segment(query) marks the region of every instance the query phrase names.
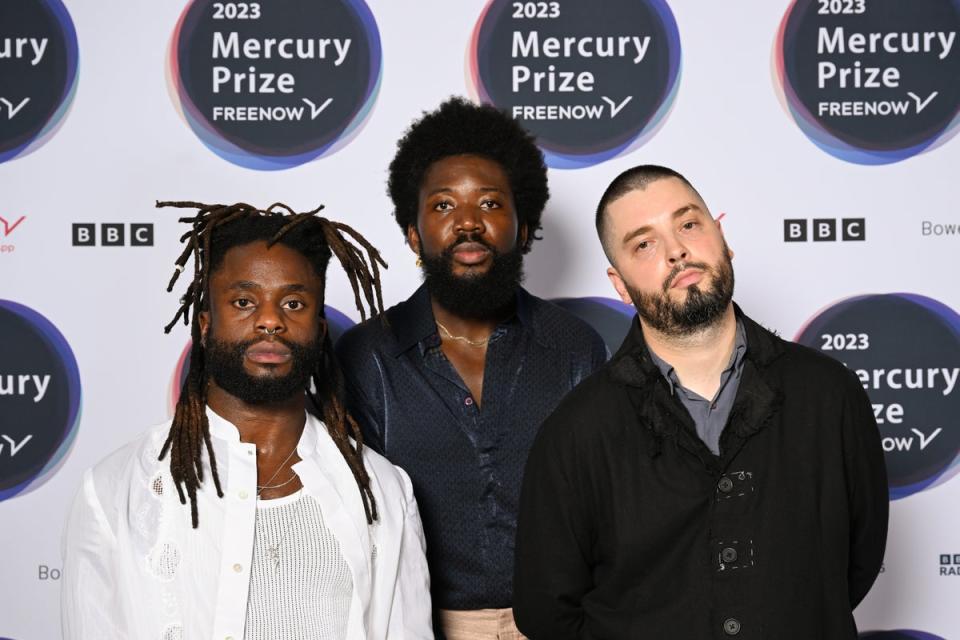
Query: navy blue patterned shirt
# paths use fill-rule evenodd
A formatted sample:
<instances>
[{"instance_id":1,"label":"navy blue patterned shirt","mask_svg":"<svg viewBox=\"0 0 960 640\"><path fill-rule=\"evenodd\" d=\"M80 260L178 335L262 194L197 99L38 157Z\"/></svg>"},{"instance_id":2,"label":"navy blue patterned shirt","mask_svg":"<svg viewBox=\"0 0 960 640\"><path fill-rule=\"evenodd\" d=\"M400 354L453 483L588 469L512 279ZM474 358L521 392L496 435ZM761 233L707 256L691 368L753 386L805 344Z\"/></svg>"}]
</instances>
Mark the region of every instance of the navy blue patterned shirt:
<instances>
[{"instance_id":1,"label":"navy blue patterned shirt","mask_svg":"<svg viewBox=\"0 0 960 640\"><path fill-rule=\"evenodd\" d=\"M386 311L387 326L377 317L347 331L337 344L337 353L346 376L349 409L362 427L367 444L404 469L411 476L425 531L435 607L460 610L510 607L512 602L513 550L520 485L529 449L542 421L551 413L561 398L607 359L606 347L598 334L585 323L556 306L518 288L516 314L494 329L487 346L481 409L443 352L426 287L421 286L411 298Z\"/></svg>"}]
</instances>

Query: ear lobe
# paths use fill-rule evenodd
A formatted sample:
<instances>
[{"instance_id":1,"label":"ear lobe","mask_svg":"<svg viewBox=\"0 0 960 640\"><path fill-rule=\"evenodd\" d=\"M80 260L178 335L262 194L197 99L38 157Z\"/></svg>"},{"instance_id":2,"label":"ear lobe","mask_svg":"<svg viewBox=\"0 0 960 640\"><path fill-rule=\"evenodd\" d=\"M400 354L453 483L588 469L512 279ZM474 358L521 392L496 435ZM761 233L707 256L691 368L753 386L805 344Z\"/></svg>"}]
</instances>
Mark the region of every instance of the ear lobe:
<instances>
[{"instance_id":1,"label":"ear lobe","mask_svg":"<svg viewBox=\"0 0 960 640\"><path fill-rule=\"evenodd\" d=\"M524 247L527 242L529 230L528 226L524 223L519 226L517 238L519 248L520 247Z\"/></svg>"},{"instance_id":2,"label":"ear lobe","mask_svg":"<svg viewBox=\"0 0 960 640\"><path fill-rule=\"evenodd\" d=\"M607 275L620 298L623 303L633 306L633 301L622 278L618 272L614 267L607 267Z\"/></svg>"},{"instance_id":3,"label":"ear lobe","mask_svg":"<svg viewBox=\"0 0 960 640\"><path fill-rule=\"evenodd\" d=\"M201 345L206 347L206 338L210 323L210 316L209 311L201 311L198 315L198 321L201 337Z\"/></svg>"},{"instance_id":4,"label":"ear lobe","mask_svg":"<svg viewBox=\"0 0 960 640\"><path fill-rule=\"evenodd\" d=\"M421 254L421 246L419 234L415 226L413 225L408 225L406 232L407 242L413 252L419 257Z\"/></svg>"}]
</instances>

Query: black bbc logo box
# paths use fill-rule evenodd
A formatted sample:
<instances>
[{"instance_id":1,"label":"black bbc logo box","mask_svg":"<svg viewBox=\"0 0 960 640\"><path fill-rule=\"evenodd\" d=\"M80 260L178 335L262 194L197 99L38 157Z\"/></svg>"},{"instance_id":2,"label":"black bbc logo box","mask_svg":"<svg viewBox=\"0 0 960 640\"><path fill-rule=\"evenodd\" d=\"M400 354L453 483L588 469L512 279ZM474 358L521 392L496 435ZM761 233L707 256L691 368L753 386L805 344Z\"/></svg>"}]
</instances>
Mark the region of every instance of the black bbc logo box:
<instances>
[{"instance_id":1,"label":"black bbc logo box","mask_svg":"<svg viewBox=\"0 0 960 640\"><path fill-rule=\"evenodd\" d=\"M847 218L843 219L784 219L784 242L803 242L812 241L816 242L849 241L865 241L865 218Z\"/></svg>"},{"instance_id":2,"label":"black bbc logo box","mask_svg":"<svg viewBox=\"0 0 960 640\"><path fill-rule=\"evenodd\" d=\"M941 554L940 557L940 565L955 565L960 566L960 554Z\"/></svg>"},{"instance_id":3,"label":"black bbc logo box","mask_svg":"<svg viewBox=\"0 0 960 640\"><path fill-rule=\"evenodd\" d=\"M127 225L120 223L100 223L99 228L99 243L98 239L98 225L93 223L73 223L72 228L72 246L126 246L129 236L129 246L154 246L154 229L152 223L131 223ZM129 234L126 233L129 225Z\"/></svg>"}]
</instances>

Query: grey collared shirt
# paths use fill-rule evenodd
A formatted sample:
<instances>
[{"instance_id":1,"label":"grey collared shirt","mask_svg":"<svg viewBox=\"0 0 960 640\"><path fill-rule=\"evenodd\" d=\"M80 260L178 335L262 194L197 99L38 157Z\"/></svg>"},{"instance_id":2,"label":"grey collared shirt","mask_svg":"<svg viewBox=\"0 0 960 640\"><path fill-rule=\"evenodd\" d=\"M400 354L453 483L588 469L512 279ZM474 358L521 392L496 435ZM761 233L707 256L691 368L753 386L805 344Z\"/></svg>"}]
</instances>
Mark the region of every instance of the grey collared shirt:
<instances>
[{"instance_id":1,"label":"grey collared shirt","mask_svg":"<svg viewBox=\"0 0 960 640\"><path fill-rule=\"evenodd\" d=\"M720 454L719 440L727 421L737 393L744 365L744 356L747 347L745 331L742 322L737 318L735 344L728 365L721 374L720 385L714 398L709 400L688 389L681 384L673 366L660 358L651 350L649 352L652 359L668 382L672 393L677 396L692 418L698 435L715 456Z\"/></svg>"}]
</instances>

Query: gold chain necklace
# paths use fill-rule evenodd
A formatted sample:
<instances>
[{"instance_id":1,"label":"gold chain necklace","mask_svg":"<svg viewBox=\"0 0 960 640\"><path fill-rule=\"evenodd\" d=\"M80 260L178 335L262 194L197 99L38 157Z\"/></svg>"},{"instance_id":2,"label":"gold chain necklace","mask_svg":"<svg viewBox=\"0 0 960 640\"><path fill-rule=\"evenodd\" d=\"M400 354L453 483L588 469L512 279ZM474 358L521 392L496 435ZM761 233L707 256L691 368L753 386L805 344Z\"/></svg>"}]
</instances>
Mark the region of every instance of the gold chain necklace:
<instances>
[{"instance_id":1,"label":"gold chain necklace","mask_svg":"<svg viewBox=\"0 0 960 640\"><path fill-rule=\"evenodd\" d=\"M469 346L479 348L487 345L489 341L489 336L482 340L472 340L464 336L458 336L454 335L441 323L435 319L436 324L440 330L441 334L448 338L465 343Z\"/></svg>"}]
</instances>

